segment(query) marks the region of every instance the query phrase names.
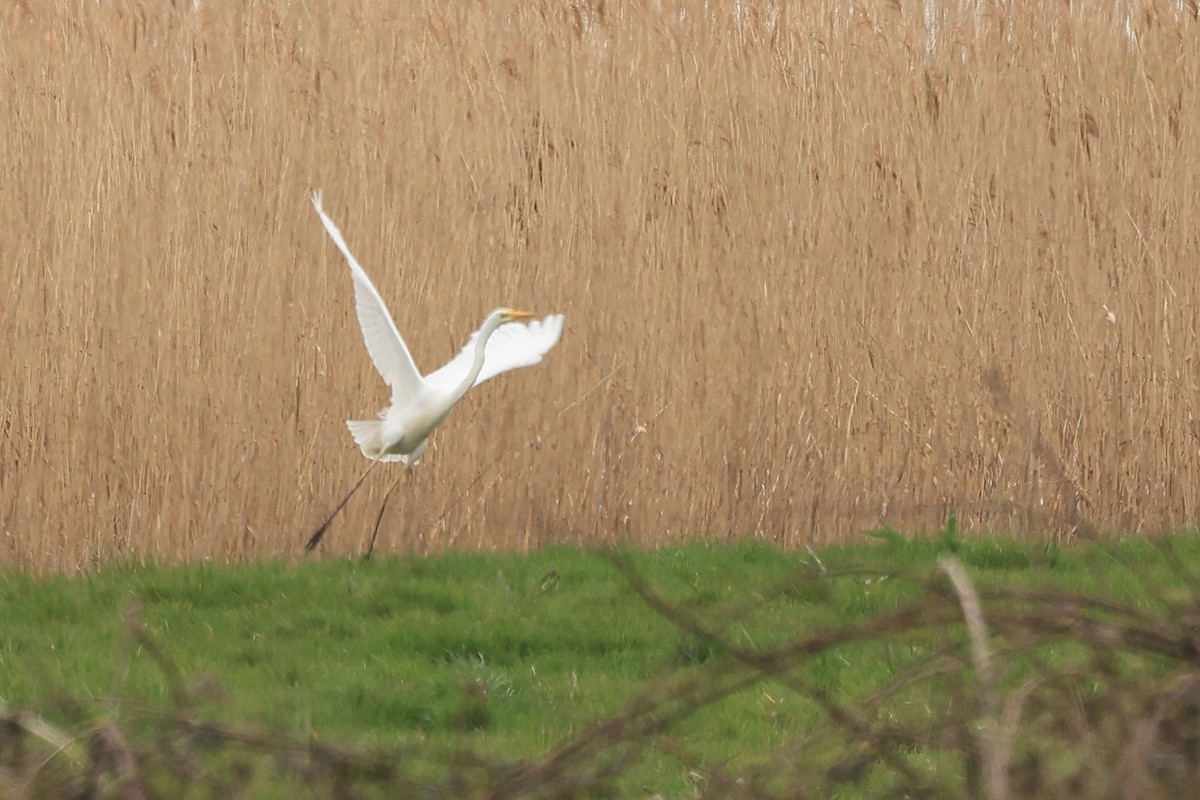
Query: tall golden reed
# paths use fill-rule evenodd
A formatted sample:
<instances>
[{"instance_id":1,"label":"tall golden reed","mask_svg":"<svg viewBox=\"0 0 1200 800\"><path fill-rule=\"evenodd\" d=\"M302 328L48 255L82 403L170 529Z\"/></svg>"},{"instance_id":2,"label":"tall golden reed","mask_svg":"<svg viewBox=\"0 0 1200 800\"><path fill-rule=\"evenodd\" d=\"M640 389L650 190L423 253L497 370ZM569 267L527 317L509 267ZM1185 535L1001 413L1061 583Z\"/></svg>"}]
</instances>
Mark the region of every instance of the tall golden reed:
<instances>
[{"instance_id":1,"label":"tall golden reed","mask_svg":"<svg viewBox=\"0 0 1200 800\"><path fill-rule=\"evenodd\" d=\"M55 0L0 9L0 327L0 566L69 571L116 560L291 557L364 464L343 425L388 403L361 343L347 270L307 203L318 187L425 369L451 356L491 307L502 303L567 313L568 332L543 365L487 384L457 410L413 475L380 471L328 536L332 552L359 551L393 477L404 478L384 515L380 549L529 548L554 543L661 545L692 537L755 537L792 547L844 539L881 524L928 531L954 512L965 529L1063 537L1194 524L1200 499L1200 146L1200 31L1194 6L1147 2L1127 19L1050 0L926 14L924 3L691 4L510 1L465 4L348 2L78 3Z\"/></svg>"}]
</instances>

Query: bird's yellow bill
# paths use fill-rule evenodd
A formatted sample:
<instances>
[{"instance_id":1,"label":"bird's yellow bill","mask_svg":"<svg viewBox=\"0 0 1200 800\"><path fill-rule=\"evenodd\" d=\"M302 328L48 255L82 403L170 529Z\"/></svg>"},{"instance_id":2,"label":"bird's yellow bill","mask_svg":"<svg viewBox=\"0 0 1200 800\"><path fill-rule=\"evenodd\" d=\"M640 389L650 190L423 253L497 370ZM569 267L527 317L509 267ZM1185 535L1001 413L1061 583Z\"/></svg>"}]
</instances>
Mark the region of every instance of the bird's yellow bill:
<instances>
[{"instance_id":1,"label":"bird's yellow bill","mask_svg":"<svg viewBox=\"0 0 1200 800\"><path fill-rule=\"evenodd\" d=\"M531 312L526 311L509 309L505 315L507 321L523 320L532 319L535 315Z\"/></svg>"}]
</instances>

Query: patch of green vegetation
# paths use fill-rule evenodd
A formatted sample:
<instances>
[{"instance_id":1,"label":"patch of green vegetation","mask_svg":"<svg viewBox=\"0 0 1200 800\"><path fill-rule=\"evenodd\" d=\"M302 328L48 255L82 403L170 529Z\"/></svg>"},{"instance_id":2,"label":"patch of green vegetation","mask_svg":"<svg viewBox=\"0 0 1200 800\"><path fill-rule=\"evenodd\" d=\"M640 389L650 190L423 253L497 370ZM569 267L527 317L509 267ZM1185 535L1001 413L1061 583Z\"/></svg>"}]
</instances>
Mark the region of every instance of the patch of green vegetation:
<instances>
[{"instance_id":1,"label":"patch of green vegetation","mask_svg":"<svg viewBox=\"0 0 1200 800\"><path fill-rule=\"evenodd\" d=\"M178 703L174 673L218 719L247 722L287 735L364 747L417 747L431 763L449 763L461 752L501 760L538 757L649 690L729 661L732 650L758 652L894 611L922 596L938 557L952 552L968 569L980 591L1028 587L1102 595L1158 612L1198 585L1200 537L1189 532L1160 542L1129 540L1077 548L958 538L952 524L936 539L912 540L892 531L879 532L868 544L827 548L819 553L783 553L765 546L696 544L649 553L604 554L559 547L527 555L462 553L422 558L231 565L132 566L74 578L0 574L0 703L38 709L51 721L68 718L78 703L111 704L115 696L150 705ZM767 679L688 714L679 731L691 755L743 770L820 718L822 710L797 684L835 700L866 695L900 673L940 657L944 634L932 629L896 642L885 637L831 648L804 660L789 683ZM675 759L650 759L635 780L668 796L682 793L691 779ZM660 599L715 634L709 639L655 611L633 590L624 569L632 569ZM927 682L903 695L900 717L922 714L940 700ZM135 618L143 638L130 631Z\"/></svg>"}]
</instances>

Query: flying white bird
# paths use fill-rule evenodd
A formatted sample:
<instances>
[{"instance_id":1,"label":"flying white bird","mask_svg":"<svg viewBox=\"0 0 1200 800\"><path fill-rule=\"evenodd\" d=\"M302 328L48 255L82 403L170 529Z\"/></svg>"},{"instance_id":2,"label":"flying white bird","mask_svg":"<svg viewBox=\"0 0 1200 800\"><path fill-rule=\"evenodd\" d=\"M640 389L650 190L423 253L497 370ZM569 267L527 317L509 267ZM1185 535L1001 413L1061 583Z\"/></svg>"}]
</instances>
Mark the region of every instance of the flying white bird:
<instances>
[{"instance_id":1,"label":"flying white bird","mask_svg":"<svg viewBox=\"0 0 1200 800\"><path fill-rule=\"evenodd\" d=\"M322 209L320 192L313 193L313 205L331 239L349 264L355 291L357 313L367 350L378 371L392 390L391 405L380 412L380 420L352 420L347 423L354 440L372 463L307 543L306 550L314 549L332 521L377 463L400 461L411 468L425 451L430 435L447 417L469 389L505 371L537 364L560 339L565 317L559 313L534 322L532 313L500 307L491 312L459 353L449 363L422 377L384 302L367 275L349 249L339 229Z\"/></svg>"}]
</instances>

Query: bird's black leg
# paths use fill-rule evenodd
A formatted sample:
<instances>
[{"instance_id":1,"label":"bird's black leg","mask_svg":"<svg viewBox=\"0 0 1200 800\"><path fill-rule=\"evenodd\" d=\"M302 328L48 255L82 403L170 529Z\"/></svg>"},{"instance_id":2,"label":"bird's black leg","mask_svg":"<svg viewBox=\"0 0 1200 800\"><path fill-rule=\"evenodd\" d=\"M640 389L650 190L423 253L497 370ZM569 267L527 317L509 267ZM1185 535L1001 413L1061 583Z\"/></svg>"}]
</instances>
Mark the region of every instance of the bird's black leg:
<instances>
[{"instance_id":1,"label":"bird's black leg","mask_svg":"<svg viewBox=\"0 0 1200 800\"><path fill-rule=\"evenodd\" d=\"M363 557L364 561L370 560L373 555L373 551L380 526L386 507L391 495L399 484L400 479L398 478L389 489L382 502L368 547Z\"/></svg>"},{"instance_id":2,"label":"bird's black leg","mask_svg":"<svg viewBox=\"0 0 1200 800\"><path fill-rule=\"evenodd\" d=\"M363 473L343 499L321 525L317 528L308 541L305 548L308 553L317 547L329 526L337 515L348 502L353 495L362 484L375 466L382 462L375 460Z\"/></svg>"}]
</instances>

